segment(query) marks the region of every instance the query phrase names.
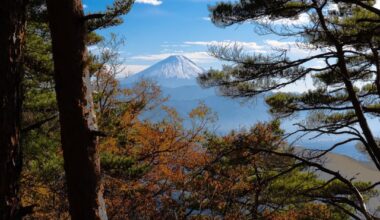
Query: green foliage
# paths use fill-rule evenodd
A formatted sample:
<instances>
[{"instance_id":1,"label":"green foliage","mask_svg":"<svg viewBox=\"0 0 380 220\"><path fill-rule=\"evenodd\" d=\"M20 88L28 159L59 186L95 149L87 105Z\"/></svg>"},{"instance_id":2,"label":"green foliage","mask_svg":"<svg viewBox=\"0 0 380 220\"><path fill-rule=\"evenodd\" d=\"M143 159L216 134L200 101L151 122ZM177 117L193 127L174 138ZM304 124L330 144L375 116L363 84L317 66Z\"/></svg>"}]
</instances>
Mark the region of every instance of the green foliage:
<instances>
[{"instance_id":1,"label":"green foliage","mask_svg":"<svg viewBox=\"0 0 380 220\"><path fill-rule=\"evenodd\" d=\"M89 32L99 29L107 28L121 24L123 21L121 17L123 15L127 14L131 9L135 1L136 0L115 0L112 6L108 6L106 11L103 14L103 12L96 14L91 14L86 16L97 15L87 21L87 24Z\"/></svg>"},{"instance_id":2,"label":"green foliage","mask_svg":"<svg viewBox=\"0 0 380 220\"><path fill-rule=\"evenodd\" d=\"M101 164L103 169L112 176L123 177L130 179L135 179L140 177L146 173L149 169L149 165L144 164L140 165L138 163L136 160L129 156L116 155L108 152L105 152L101 154Z\"/></svg>"},{"instance_id":3,"label":"green foliage","mask_svg":"<svg viewBox=\"0 0 380 220\"><path fill-rule=\"evenodd\" d=\"M282 18L290 18L298 15L303 12L306 12L310 7L309 5L310 3L306 1L294 1L272 0L271 1L257 0L253 1L251 0L249 1L241 1L234 3L224 3L222 2L213 7L209 7L212 13L212 21L216 24L222 26L226 26L246 21L245 20L262 18L268 16L274 20Z\"/></svg>"}]
</instances>

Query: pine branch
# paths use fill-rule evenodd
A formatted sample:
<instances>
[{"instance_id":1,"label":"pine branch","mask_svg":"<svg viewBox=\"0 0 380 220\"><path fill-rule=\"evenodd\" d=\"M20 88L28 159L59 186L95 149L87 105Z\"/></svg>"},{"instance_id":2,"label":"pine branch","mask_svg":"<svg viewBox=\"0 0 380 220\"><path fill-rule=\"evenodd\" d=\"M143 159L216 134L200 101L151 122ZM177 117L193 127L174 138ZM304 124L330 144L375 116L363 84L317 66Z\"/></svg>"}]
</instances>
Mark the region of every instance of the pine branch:
<instances>
[{"instance_id":1,"label":"pine branch","mask_svg":"<svg viewBox=\"0 0 380 220\"><path fill-rule=\"evenodd\" d=\"M46 123L53 120L58 117L58 114L56 114L52 116L37 122L26 127L22 129L22 133L26 133L32 130L39 128L45 124Z\"/></svg>"},{"instance_id":2,"label":"pine branch","mask_svg":"<svg viewBox=\"0 0 380 220\"><path fill-rule=\"evenodd\" d=\"M96 14L91 14L85 15L82 19L83 21L87 21L93 19L100 19L106 16L106 14L102 13L94 13Z\"/></svg>"}]
</instances>

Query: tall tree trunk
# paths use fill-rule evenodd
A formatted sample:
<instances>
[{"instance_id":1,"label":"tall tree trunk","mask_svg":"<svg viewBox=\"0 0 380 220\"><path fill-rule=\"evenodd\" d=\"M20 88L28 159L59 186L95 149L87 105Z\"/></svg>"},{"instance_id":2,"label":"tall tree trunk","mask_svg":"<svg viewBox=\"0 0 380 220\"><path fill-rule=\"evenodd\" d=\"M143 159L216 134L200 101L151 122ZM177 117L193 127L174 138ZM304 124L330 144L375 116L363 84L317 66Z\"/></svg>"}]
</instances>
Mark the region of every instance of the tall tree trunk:
<instances>
[{"instance_id":1,"label":"tall tree trunk","mask_svg":"<svg viewBox=\"0 0 380 220\"><path fill-rule=\"evenodd\" d=\"M22 162L20 143L21 102L22 102L21 90L22 68L22 48L24 40L26 9L26 0L3 0L0 4L0 220L13 219L20 219L19 177L21 172Z\"/></svg>"},{"instance_id":2,"label":"tall tree trunk","mask_svg":"<svg viewBox=\"0 0 380 220\"><path fill-rule=\"evenodd\" d=\"M98 154L96 132L97 128L93 106L89 73L87 63L88 59L88 55L85 42L87 30L83 17L83 8L81 0L48 0L47 5L49 17L49 22L52 38L56 88L57 98L60 116L61 132L61 137L64 160L64 165L68 189L68 197L70 205L70 214L73 220L101 219L103 220L107 218L103 196L103 188L101 181L100 164Z\"/></svg>"},{"instance_id":3,"label":"tall tree trunk","mask_svg":"<svg viewBox=\"0 0 380 220\"><path fill-rule=\"evenodd\" d=\"M345 85L348 96L351 103L354 109L360 127L366 140L366 143L362 143L366 146L366 149L378 170L380 170L380 149L377 143L370 127L366 118L361 104L358 98L352 82L350 78L350 75L348 70L344 52L343 47L338 40L330 31L327 26L326 21L321 8L317 8L316 10L321 26L326 33L327 36L330 41L333 42L336 50L337 59L337 63L339 67L341 76ZM313 0L314 4L318 5L316 0Z\"/></svg>"}]
</instances>

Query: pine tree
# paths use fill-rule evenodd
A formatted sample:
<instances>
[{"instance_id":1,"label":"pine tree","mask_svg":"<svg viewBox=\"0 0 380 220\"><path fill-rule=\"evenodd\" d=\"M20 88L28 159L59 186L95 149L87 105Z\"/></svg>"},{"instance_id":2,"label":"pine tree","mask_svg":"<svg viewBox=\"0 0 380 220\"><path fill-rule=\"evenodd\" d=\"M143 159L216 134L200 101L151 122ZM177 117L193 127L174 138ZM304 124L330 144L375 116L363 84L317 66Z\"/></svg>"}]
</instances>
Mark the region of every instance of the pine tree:
<instances>
[{"instance_id":1,"label":"pine tree","mask_svg":"<svg viewBox=\"0 0 380 220\"><path fill-rule=\"evenodd\" d=\"M277 93L267 98L267 102L271 108L271 112L278 117L289 117L301 112L310 112L307 123L298 123L299 128L298 132L314 133L318 136L323 134L340 135L350 135L347 139L332 146L329 150L351 142L358 142L362 143L376 166L380 171L380 148L368 123L369 117L379 117L380 80L378 24L380 16L377 9L373 7L374 1L359 1L301 0L297 1L279 0L264 1L256 0L244 0L231 3L220 3L210 9L212 13L212 21L217 25L223 27L248 21L252 21L259 25L260 31L281 36L292 37L297 40L299 48L313 50L312 55L297 59L291 59L286 50L270 55L248 55L243 53L240 48L215 47L211 50L215 56L225 60L235 62L233 66L225 66L222 71L212 70L200 77L203 86L218 86L224 95L235 97L252 97L258 94L276 90L295 83L308 77L313 77L317 88L304 93ZM282 19L294 20L305 14L309 19L308 24L280 24L275 22ZM315 67L316 61L324 65Z\"/></svg>"}]
</instances>

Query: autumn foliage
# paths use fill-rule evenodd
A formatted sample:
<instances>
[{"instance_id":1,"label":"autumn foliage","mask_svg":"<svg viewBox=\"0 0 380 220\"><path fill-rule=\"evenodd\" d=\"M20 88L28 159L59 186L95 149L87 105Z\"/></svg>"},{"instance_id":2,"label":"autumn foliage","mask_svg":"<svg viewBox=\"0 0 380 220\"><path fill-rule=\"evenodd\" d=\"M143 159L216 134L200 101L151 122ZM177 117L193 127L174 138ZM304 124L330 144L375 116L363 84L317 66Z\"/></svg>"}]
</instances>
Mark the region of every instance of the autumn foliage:
<instances>
[{"instance_id":1,"label":"autumn foliage","mask_svg":"<svg viewBox=\"0 0 380 220\"><path fill-rule=\"evenodd\" d=\"M345 215L335 208L325 204L318 203L305 192L311 192L317 196L321 191L335 193L333 184L325 185L325 181L319 180L305 165L299 166L294 159L264 153L259 150L289 153L295 151L282 140L283 133L279 126L279 122L261 123L247 130L235 131L225 135L214 134L210 126L216 119L216 115L202 103L191 111L185 121L175 110L164 105L168 97L162 97L160 88L152 82L143 81L127 89L115 88L104 109L98 112L102 129L105 135L100 141L101 162L103 173L107 211L110 219L266 219L274 220L291 219L345 219ZM38 204L31 219L68 219L68 211L62 165L61 151L57 149L50 152L50 158L43 161L36 161L31 158L23 177L23 196L25 204ZM152 115L160 114L159 119L153 120ZM103 77L113 77L104 73ZM115 95L122 99L111 98Z\"/></svg>"}]
</instances>

